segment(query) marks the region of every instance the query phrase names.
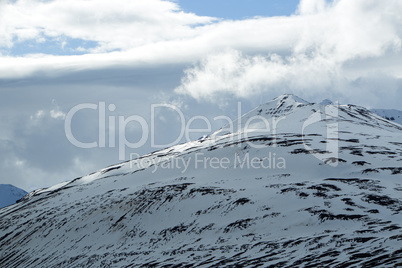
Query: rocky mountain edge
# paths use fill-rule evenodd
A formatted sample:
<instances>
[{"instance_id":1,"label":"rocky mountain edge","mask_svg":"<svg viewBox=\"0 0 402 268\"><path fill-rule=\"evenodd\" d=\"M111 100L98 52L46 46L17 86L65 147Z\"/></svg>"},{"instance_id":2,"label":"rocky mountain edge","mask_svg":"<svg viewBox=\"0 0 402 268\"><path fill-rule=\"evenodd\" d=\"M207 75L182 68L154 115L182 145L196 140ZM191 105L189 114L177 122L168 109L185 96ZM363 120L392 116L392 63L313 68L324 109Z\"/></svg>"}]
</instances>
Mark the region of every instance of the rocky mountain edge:
<instances>
[{"instance_id":1,"label":"rocky mountain edge","mask_svg":"<svg viewBox=\"0 0 402 268\"><path fill-rule=\"evenodd\" d=\"M393 109L371 109L371 111L377 114L386 119L399 124L402 125L402 111L397 110Z\"/></svg>"},{"instance_id":2,"label":"rocky mountain edge","mask_svg":"<svg viewBox=\"0 0 402 268\"><path fill-rule=\"evenodd\" d=\"M16 204L0 210L0 267L8 267L255 267L259 266L270 267L396 267L402 262L401 240L402 180L402 127L377 115L362 107L351 105L313 104L291 95L284 95L258 107L217 132L205 138L152 153L131 161L108 167L92 174L53 187L32 192Z\"/></svg>"}]
</instances>

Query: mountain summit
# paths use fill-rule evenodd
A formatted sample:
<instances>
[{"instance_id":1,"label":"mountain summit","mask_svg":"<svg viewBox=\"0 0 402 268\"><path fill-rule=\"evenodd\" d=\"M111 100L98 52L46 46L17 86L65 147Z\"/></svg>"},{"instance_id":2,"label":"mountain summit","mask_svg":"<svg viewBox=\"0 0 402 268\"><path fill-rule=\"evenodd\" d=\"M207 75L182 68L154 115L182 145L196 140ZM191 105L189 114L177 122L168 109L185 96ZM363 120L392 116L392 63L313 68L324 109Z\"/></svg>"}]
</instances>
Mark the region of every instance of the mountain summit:
<instances>
[{"instance_id":1,"label":"mountain summit","mask_svg":"<svg viewBox=\"0 0 402 268\"><path fill-rule=\"evenodd\" d=\"M0 210L0 267L110 267L258 267L394 267L402 262L401 240L402 236L402 167L402 127L359 106L310 103L291 95L283 95L258 107L207 137L152 153L130 161L105 168L97 172L53 187L32 192L19 203Z\"/></svg>"}]
</instances>

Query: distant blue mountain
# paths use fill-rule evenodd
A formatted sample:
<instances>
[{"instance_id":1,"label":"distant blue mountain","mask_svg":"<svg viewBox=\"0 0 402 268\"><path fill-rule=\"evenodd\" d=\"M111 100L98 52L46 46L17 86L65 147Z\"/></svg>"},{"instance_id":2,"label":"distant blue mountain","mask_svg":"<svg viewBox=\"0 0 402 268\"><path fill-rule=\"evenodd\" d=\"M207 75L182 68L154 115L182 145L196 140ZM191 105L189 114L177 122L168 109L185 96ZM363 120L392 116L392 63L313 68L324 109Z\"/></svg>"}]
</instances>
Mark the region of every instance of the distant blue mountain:
<instances>
[{"instance_id":1,"label":"distant blue mountain","mask_svg":"<svg viewBox=\"0 0 402 268\"><path fill-rule=\"evenodd\" d=\"M27 192L21 189L9 184L0 184L0 208L8 206L17 203L15 202L25 196Z\"/></svg>"}]
</instances>

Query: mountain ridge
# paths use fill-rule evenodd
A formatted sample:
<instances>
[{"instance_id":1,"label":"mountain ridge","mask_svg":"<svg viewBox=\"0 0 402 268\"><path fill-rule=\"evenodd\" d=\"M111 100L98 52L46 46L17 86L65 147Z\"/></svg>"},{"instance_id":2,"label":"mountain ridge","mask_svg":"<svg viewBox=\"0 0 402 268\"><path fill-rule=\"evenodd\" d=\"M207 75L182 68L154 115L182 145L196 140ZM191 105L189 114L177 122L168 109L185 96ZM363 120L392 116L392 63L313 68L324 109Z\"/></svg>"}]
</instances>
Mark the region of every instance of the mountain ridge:
<instances>
[{"instance_id":1,"label":"mountain ridge","mask_svg":"<svg viewBox=\"0 0 402 268\"><path fill-rule=\"evenodd\" d=\"M30 193L17 204L0 210L0 266L76 266L197 267L254 267L260 265L276 267L295 267L318 266L351 267L358 265L368 267L392 267L402 261L402 252L399 245L402 238L401 166L402 152L401 127L359 106L308 103L291 95L284 95L260 106L234 121L232 129L225 127L202 139L164 149L127 162L111 166L89 175L45 189Z\"/></svg>"},{"instance_id":2,"label":"mountain ridge","mask_svg":"<svg viewBox=\"0 0 402 268\"><path fill-rule=\"evenodd\" d=\"M371 111L386 119L399 124L400 125L402 125L402 111L394 109L373 109L369 110Z\"/></svg>"}]
</instances>

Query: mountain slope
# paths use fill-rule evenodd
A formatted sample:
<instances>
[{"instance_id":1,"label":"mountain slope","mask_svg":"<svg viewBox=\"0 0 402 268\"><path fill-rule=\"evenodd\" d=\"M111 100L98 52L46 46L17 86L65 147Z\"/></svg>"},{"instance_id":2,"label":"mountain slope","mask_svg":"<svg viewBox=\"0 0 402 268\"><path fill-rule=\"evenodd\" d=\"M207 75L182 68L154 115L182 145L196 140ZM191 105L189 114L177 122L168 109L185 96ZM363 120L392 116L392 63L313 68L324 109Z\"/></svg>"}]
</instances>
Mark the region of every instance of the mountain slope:
<instances>
[{"instance_id":1,"label":"mountain slope","mask_svg":"<svg viewBox=\"0 0 402 268\"><path fill-rule=\"evenodd\" d=\"M8 206L14 204L28 193L21 189L9 184L0 184L0 208Z\"/></svg>"},{"instance_id":2,"label":"mountain slope","mask_svg":"<svg viewBox=\"0 0 402 268\"><path fill-rule=\"evenodd\" d=\"M371 111L381 116L382 117L399 124L402 125L402 111L397 110L393 109L372 109Z\"/></svg>"},{"instance_id":3,"label":"mountain slope","mask_svg":"<svg viewBox=\"0 0 402 268\"><path fill-rule=\"evenodd\" d=\"M315 267L319 266L350 267L358 265L366 267L393 267L402 261L401 241L402 237L402 198L402 146L401 127L361 107L350 105L325 105L309 103L291 95L283 95L255 109L208 137L162 150L125 163L114 165L84 177L49 188L32 192L17 204L0 210L0 267L57 267L110 267L168 267L176 265L190 267L269 267Z\"/></svg>"}]
</instances>

